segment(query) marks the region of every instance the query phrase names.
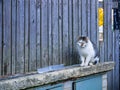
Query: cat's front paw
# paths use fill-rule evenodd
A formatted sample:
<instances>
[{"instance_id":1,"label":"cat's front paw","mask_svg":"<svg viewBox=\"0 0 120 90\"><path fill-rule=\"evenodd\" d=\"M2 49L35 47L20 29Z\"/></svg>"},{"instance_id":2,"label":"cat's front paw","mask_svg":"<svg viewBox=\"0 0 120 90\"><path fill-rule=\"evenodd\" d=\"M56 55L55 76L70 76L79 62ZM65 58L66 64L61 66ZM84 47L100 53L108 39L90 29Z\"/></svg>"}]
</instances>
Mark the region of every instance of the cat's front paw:
<instances>
[{"instance_id":1,"label":"cat's front paw","mask_svg":"<svg viewBox=\"0 0 120 90\"><path fill-rule=\"evenodd\" d=\"M80 64L81 67L85 66L83 65L85 64Z\"/></svg>"},{"instance_id":2,"label":"cat's front paw","mask_svg":"<svg viewBox=\"0 0 120 90\"><path fill-rule=\"evenodd\" d=\"M89 66L93 66L93 65L92 61L90 64L89 62Z\"/></svg>"},{"instance_id":3,"label":"cat's front paw","mask_svg":"<svg viewBox=\"0 0 120 90\"><path fill-rule=\"evenodd\" d=\"M88 64L86 62L84 66L88 66Z\"/></svg>"}]
</instances>

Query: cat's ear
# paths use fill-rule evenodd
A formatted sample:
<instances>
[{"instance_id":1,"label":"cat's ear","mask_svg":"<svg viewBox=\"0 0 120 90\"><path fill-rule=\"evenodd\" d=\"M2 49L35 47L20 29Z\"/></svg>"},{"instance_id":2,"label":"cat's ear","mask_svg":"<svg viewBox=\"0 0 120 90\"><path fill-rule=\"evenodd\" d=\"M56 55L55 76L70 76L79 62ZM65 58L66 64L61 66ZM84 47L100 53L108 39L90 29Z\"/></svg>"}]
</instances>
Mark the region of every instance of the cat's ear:
<instances>
[{"instance_id":1,"label":"cat's ear","mask_svg":"<svg viewBox=\"0 0 120 90\"><path fill-rule=\"evenodd\" d=\"M89 37L85 37L87 38L88 41L89 39Z\"/></svg>"},{"instance_id":2,"label":"cat's ear","mask_svg":"<svg viewBox=\"0 0 120 90\"><path fill-rule=\"evenodd\" d=\"M87 43L89 41L89 37L86 37L85 40Z\"/></svg>"}]
</instances>

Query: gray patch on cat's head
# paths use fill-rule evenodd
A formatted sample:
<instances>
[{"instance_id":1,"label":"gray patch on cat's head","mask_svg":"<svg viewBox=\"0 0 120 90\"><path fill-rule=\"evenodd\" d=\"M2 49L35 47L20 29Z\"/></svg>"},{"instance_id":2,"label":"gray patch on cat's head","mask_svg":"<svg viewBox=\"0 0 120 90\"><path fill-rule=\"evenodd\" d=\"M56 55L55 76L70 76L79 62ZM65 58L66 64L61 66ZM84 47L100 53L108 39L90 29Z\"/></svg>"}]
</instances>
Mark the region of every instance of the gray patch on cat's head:
<instances>
[{"instance_id":1,"label":"gray patch on cat's head","mask_svg":"<svg viewBox=\"0 0 120 90\"><path fill-rule=\"evenodd\" d=\"M86 42L87 43L89 39L87 36L82 36L78 37L78 38L77 42L81 40Z\"/></svg>"},{"instance_id":2,"label":"gray patch on cat's head","mask_svg":"<svg viewBox=\"0 0 120 90\"><path fill-rule=\"evenodd\" d=\"M77 41L77 45L78 45L82 48L86 47L86 46L88 42L89 38L85 36L80 36L82 37L79 37Z\"/></svg>"}]
</instances>

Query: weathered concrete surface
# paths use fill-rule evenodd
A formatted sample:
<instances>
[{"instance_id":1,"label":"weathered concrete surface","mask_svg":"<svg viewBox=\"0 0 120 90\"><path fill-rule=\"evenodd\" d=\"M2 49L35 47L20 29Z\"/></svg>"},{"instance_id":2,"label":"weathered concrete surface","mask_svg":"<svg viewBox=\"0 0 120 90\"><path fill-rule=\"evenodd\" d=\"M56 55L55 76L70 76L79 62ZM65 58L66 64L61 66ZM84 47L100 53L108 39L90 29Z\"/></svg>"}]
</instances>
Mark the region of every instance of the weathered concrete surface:
<instances>
[{"instance_id":1,"label":"weathered concrete surface","mask_svg":"<svg viewBox=\"0 0 120 90\"><path fill-rule=\"evenodd\" d=\"M28 76L15 78L13 79L5 80L1 80L0 83L0 90L16 90L23 89L31 87L43 85L56 82L61 81L67 80L73 78L71 79L78 78L89 75L94 74L105 72L106 72L113 69L114 65L114 62L106 62L104 63L99 64L92 66L82 67L76 66L78 67L72 67L65 69L52 72L45 73L32 75Z\"/></svg>"}]
</instances>

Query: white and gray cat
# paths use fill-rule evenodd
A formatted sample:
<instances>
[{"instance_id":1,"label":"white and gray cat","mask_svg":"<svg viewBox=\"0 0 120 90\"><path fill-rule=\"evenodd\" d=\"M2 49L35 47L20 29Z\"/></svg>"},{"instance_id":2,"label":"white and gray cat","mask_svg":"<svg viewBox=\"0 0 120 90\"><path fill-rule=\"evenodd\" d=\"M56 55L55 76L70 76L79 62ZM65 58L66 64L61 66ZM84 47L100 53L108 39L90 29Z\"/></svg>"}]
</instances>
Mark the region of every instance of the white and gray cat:
<instances>
[{"instance_id":1,"label":"white and gray cat","mask_svg":"<svg viewBox=\"0 0 120 90\"><path fill-rule=\"evenodd\" d=\"M84 66L93 65L98 63L99 61L99 53L97 47L96 48L95 44L92 43L88 37L84 36L80 37L79 37L77 41L77 49L80 56L81 64L79 65Z\"/></svg>"}]
</instances>

